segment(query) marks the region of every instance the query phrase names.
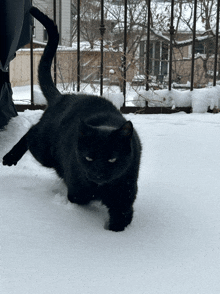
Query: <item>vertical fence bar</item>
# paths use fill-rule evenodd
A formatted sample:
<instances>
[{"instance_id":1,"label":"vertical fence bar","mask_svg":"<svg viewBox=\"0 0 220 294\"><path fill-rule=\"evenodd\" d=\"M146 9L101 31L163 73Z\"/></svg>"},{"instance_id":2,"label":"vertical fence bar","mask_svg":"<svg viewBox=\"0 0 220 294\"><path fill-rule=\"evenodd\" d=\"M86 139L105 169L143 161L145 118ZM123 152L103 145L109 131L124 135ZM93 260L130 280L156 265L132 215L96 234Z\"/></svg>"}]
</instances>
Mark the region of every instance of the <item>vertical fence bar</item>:
<instances>
[{"instance_id":1,"label":"vertical fence bar","mask_svg":"<svg viewBox=\"0 0 220 294\"><path fill-rule=\"evenodd\" d=\"M80 0L77 0L77 92L81 91L80 90Z\"/></svg>"},{"instance_id":2,"label":"vertical fence bar","mask_svg":"<svg viewBox=\"0 0 220 294\"><path fill-rule=\"evenodd\" d=\"M100 46L101 52L101 58L100 75L100 94L102 97L103 93L103 37L105 32L104 17L104 0L101 0L101 22L100 26L101 42Z\"/></svg>"},{"instance_id":3,"label":"vertical fence bar","mask_svg":"<svg viewBox=\"0 0 220 294\"><path fill-rule=\"evenodd\" d=\"M193 34L192 51L192 56L191 73L191 81L190 90L193 91L194 83L194 69L195 53L195 46L196 30L196 24L197 8L197 0L194 0L194 16L193 23L194 21L193 26Z\"/></svg>"},{"instance_id":4,"label":"vertical fence bar","mask_svg":"<svg viewBox=\"0 0 220 294\"><path fill-rule=\"evenodd\" d=\"M124 0L124 40L123 57L123 90L124 102L123 106L125 106L126 98L126 57L127 41L127 0Z\"/></svg>"},{"instance_id":5,"label":"vertical fence bar","mask_svg":"<svg viewBox=\"0 0 220 294\"><path fill-rule=\"evenodd\" d=\"M215 47L215 51L214 68L214 73L213 82L213 86L216 86L216 82L217 68L217 64L218 48L218 42L219 26L219 12L220 4L220 0L218 0L217 7L216 25L216 34ZM219 72L218 75L219 77Z\"/></svg>"},{"instance_id":6,"label":"vertical fence bar","mask_svg":"<svg viewBox=\"0 0 220 294\"><path fill-rule=\"evenodd\" d=\"M32 26L31 31L30 49L30 66L31 74L30 72L31 76L31 103L33 106L34 102L34 92L33 87L34 89L34 83L33 78L34 80L33 72L34 68L33 70L33 32L34 26Z\"/></svg>"},{"instance_id":7,"label":"vertical fence bar","mask_svg":"<svg viewBox=\"0 0 220 294\"><path fill-rule=\"evenodd\" d=\"M62 10L62 0L59 0L59 16L58 14L59 22L59 32L60 36L59 43L61 46L61 42L62 40L61 41L62 31L62 14L61 16Z\"/></svg>"},{"instance_id":8,"label":"vertical fence bar","mask_svg":"<svg viewBox=\"0 0 220 294\"><path fill-rule=\"evenodd\" d=\"M150 71L149 73L150 57L150 22L151 10L150 3L151 5L151 0L148 0L148 14L147 31L147 36L146 53L146 91L150 90L149 89L149 77ZM147 104L147 101L146 102Z\"/></svg>"},{"instance_id":9,"label":"vertical fence bar","mask_svg":"<svg viewBox=\"0 0 220 294\"><path fill-rule=\"evenodd\" d=\"M57 68L56 70L57 64L57 57L55 53L54 58L54 83L56 86L57 82ZM53 0L53 18L55 25L56 23L56 0Z\"/></svg>"},{"instance_id":10,"label":"vertical fence bar","mask_svg":"<svg viewBox=\"0 0 220 294\"><path fill-rule=\"evenodd\" d=\"M173 37L175 30L173 24L173 19L174 15L173 17L174 11L174 0L172 0L171 3L171 15L170 32L170 44L169 61L169 91L171 90L172 78L172 61L173 45Z\"/></svg>"}]
</instances>

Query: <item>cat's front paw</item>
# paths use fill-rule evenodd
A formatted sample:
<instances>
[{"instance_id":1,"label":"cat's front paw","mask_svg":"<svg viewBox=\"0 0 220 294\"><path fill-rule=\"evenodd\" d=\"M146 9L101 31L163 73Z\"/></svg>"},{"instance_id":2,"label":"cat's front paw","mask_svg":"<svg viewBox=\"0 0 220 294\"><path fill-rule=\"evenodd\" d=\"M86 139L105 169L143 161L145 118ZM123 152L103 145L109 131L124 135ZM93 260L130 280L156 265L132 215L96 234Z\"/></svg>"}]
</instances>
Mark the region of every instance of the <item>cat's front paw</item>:
<instances>
[{"instance_id":1,"label":"cat's front paw","mask_svg":"<svg viewBox=\"0 0 220 294\"><path fill-rule=\"evenodd\" d=\"M116 232L120 232L122 231L131 223L133 215L133 209L131 206L128 210L124 211L125 210L120 211L112 209L109 210L110 217L108 225L108 230L110 230Z\"/></svg>"},{"instance_id":2,"label":"cat's front paw","mask_svg":"<svg viewBox=\"0 0 220 294\"><path fill-rule=\"evenodd\" d=\"M80 195L75 195L68 192L68 195L67 196L69 201L72 203L84 206L84 205L88 205L91 202L92 198L88 196L86 198L85 194L84 197L82 196L84 194Z\"/></svg>"},{"instance_id":3,"label":"cat's front paw","mask_svg":"<svg viewBox=\"0 0 220 294\"><path fill-rule=\"evenodd\" d=\"M120 232L124 230L125 228L125 226L121 224L107 224L105 228L111 231L118 232Z\"/></svg>"},{"instance_id":4,"label":"cat's front paw","mask_svg":"<svg viewBox=\"0 0 220 294\"><path fill-rule=\"evenodd\" d=\"M3 162L2 160L3 165L12 166L12 165L16 165L18 161L16 154L10 152L8 153L3 157Z\"/></svg>"}]
</instances>

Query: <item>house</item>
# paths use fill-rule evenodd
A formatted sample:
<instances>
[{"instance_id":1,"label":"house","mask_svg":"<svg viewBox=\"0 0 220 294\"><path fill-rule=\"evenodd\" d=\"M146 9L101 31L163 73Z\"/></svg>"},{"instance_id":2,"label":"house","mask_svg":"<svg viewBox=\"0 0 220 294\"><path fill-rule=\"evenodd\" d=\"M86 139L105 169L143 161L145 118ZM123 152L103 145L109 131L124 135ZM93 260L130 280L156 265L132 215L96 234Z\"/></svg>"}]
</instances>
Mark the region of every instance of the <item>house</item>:
<instances>
[{"instance_id":1,"label":"house","mask_svg":"<svg viewBox=\"0 0 220 294\"><path fill-rule=\"evenodd\" d=\"M197 8L197 16L195 24L196 32L196 38L194 54L195 59L194 74L194 87L203 87L213 80L215 45L217 6L215 0L198 1ZM191 77L192 45L194 22L194 13L195 9L193 1L178 1L174 3L174 16L173 20L174 32L173 38L172 75L172 82L179 84L189 84ZM149 71L154 80L166 82L170 69L169 57L170 55L170 27L171 5L170 1L162 0L151 1L151 19L150 34L150 45L149 52L150 58ZM145 32L140 41L139 52L139 58L140 62L139 69L139 75L144 75L146 72L147 36Z\"/></svg>"},{"instance_id":2,"label":"house","mask_svg":"<svg viewBox=\"0 0 220 294\"><path fill-rule=\"evenodd\" d=\"M174 87L179 87L178 84L184 85L187 84L186 88L190 86L192 57L192 33L185 31L179 31L175 38L174 44L177 44L177 46L174 45L173 50L172 73L172 82L175 82ZM201 40L195 42L195 49L194 86L197 87L204 87L210 82L212 82L213 76L215 43L213 38L205 38L209 35L204 36L204 32L197 32L197 39ZM150 76L156 81L165 83L168 81L169 69L169 56L170 44L169 35L165 33L163 36L152 33L150 40L150 44L149 55L150 59L149 70ZM139 70L139 75L145 75L146 70L147 36L142 38L140 43L139 54L140 63ZM182 43L180 47L178 46Z\"/></svg>"},{"instance_id":3,"label":"house","mask_svg":"<svg viewBox=\"0 0 220 294\"><path fill-rule=\"evenodd\" d=\"M60 42L59 44L63 46L71 47L72 39L72 18L71 11L72 7L71 0L56 0L55 11L56 9L56 24L57 24L60 36ZM35 18L34 21L34 30L33 39L34 43L43 43L47 42L47 33L44 27ZM36 6L42 11L47 14L50 18L54 19L54 1L52 0L33 0L33 5Z\"/></svg>"}]
</instances>

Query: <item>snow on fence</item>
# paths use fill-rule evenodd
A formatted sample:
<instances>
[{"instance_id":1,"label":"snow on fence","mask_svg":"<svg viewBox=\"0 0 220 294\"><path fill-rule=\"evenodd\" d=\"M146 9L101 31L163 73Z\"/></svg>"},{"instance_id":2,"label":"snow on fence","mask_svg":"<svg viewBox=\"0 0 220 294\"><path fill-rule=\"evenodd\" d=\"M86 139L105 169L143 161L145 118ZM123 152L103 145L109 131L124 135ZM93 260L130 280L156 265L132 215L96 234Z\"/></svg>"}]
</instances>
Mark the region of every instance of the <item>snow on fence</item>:
<instances>
[{"instance_id":1,"label":"snow on fence","mask_svg":"<svg viewBox=\"0 0 220 294\"><path fill-rule=\"evenodd\" d=\"M143 90L139 91L136 95L132 97L131 93L128 92L128 96L130 97L130 103L134 105L136 112L138 109L145 108L146 109L145 105L148 104L148 113L155 113L155 108L159 109L169 109L174 113L176 108L179 111L186 109L195 113L204 113L211 109L214 112L219 112L220 106L220 86L216 86L207 88L182 91L173 89L172 88L170 92L168 89L160 90L148 90L150 91ZM122 109L124 101L123 93L111 93L108 91L104 91L103 97L111 101L119 110ZM18 100L28 101L29 98L30 86L23 87L14 87L14 93ZM40 86L34 86L35 103L37 107L48 104L47 103L39 87ZM127 107L127 112L131 112L132 107Z\"/></svg>"},{"instance_id":2,"label":"snow on fence","mask_svg":"<svg viewBox=\"0 0 220 294\"><path fill-rule=\"evenodd\" d=\"M193 113L203 113L208 111L209 109L218 111L220 107L220 86L211 87L200 89L195 89L192 91L189 90L183 91L172 89L170 91L166 89L164 90L154 90L156 91L148 90L150 91L143 90L138 93L134 98L133 103L136 107L145 107L147 101L149 107L171 107L172 109L179 108L187 107L191 108Z\"/></svg>"}]
</instances>

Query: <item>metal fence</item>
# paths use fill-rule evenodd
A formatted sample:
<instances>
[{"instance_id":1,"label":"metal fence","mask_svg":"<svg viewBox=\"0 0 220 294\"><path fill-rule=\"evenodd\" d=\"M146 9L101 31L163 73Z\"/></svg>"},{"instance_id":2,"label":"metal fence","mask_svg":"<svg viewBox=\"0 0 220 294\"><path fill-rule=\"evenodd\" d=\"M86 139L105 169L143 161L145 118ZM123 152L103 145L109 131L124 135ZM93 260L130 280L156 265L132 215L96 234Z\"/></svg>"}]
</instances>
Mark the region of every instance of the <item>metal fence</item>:
<instances>
[{"instance_id":1,"label":"metal fence","mask_svg":"<svg viewBox=\"0 0 220 294\"><path fill-rule=\"evenodd\" d=\"M123 82L122 89L124 97L124 102L123 109L126 113L126 86L127 80L126 76L127 72L127 24L127 14L128 0L124 0L124 37L123 41L122 64L122 74ZM148 92L149 88L150 66L151 25L151 0L146 0L146 4L148 13L147 24L146 23L147 31L146 49L145 60L145 68L144 72L145 76L145 88ZM173 21L174 19L174 0L170 0L171 9L169 33L169 57L167 62L169 66L168 77L168 89L171 90L173 79L172 75L173 61L173 57L174 37L175 29ZM100 95L103 95L103 70L104 66L103 51L103 41L106 29L105 25L104 16L104 0L101 0L101 6L100 33ZM194 85L195 55L195 45L197 40L196 35L196 23L197 7L198 5L197 0L192 1L194 9L193 16L192 43L191 77L190 90L193 91ZM77 0L77 91L80 91L81 78L81 74L80 70L81 68L80 35L81 30L80 27L81 22L80 17L80 0ZM215 38L214 62L213 77L213 86L216 86L217 75L218 71L217 67L218 61L218 53L219 19L219 10L220 0L217 0L216 27L215 35L212 36ZM31 44L31 88L31 102L32 106L34 105L33 82L33 38ZM54 82L56 83L57 79L56 60L55 56L54 63ZM56 0L53 0L54 14L54 20L56 23Z\"/></svg>"}]
</instances>

